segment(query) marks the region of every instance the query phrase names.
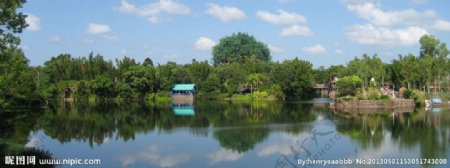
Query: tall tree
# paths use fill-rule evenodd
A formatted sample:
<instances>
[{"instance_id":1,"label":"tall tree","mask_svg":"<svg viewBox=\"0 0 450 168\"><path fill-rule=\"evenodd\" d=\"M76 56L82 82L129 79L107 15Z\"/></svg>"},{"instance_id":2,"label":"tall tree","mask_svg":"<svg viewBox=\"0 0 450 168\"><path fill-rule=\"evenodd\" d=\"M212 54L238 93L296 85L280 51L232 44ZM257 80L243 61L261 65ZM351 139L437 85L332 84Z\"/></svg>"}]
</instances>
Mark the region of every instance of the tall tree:
<instances>
[{"instance_id":1,"label":"tall tree","mask_svg":"<svg viewBox=\"0 0 450 168\"><path fill-rule=\"evenodd\" d=\"M15 11L23 6L22 5L27 1L25 0L3 0L0 4L0 49L4 49L10 46L16 46L20 44L20 39L18 36L27 25L25 19L27 16L20 12Z\"/></svg>"},{"instance_id":2,"label":"tall tree","mask_svg":"<svg viewBox=\"0 0 450 168\"><path fill-rule=\"evenodd\" d=\"M26 16L22 13L16 11L27 1L23 0L5 0L0 2L0 111L6 107L17 102L21 103L27 101L31 96L30 95L35 91L31 72L28 66L28 61L21 50L16 47L20 44L20 39L18 36L27 25L25 20Z\"/></svg>"},{"instance_id":3,"label":"tall tree","mask_svg":"<svg viewBox=\"0 0 450 168\"><path fill-rule=\"evenodd\" d=\"M212 52L214 65L227 64L231 63L236 62L242 63L249 57L253 56L260 60L264 61L268 61L271 59L270 52L267 46L263 43L257 40L252 36L245 33L239 33L229 36L225 37L220 40L219 44L213 47L213 51Z\"/></svg>"},{"instance_id":4,"label":"tall tree","mask_svg":"<svg viewBox=\"0 0 450 168\"><path fill-rule=\"evenodd\" d=\"M282 63L277 65L274 70L271 74L274 83L279 84L286 96L299 98L300 97L308 96L309 92L314 81L313 76L312 64L306 61L300 60L296 58L292 60L287 60Z\"/></svg>"}]
</instances>

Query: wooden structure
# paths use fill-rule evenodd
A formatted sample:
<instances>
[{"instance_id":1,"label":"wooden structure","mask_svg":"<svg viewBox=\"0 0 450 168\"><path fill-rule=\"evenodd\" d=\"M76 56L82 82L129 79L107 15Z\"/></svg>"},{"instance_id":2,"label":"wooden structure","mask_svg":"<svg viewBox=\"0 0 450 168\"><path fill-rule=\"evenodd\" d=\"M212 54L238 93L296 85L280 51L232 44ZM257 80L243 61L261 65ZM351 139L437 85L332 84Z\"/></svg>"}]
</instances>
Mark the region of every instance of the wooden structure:
<instances>
[{"instance_id":1,"label":"wooden structure","mask_svg":"<svg viewBox=\"0 0 450 168\"><path fill-rule=\"evenodd\" d=\"M196 85L194 84L175 84L172 89L171 95L173 99L173 104L193 104L195 100L196 90Z\"/></svg>"},{"instance_id":2,"label":"wooden structure","mask_svg":"<svg viewBox=\"0 0 450 168\"><path fill-rule=\"evenodd\" d=\"M335 93L337 90L336 83L338 79L337 77L333 77L331 78L330 78L329 82L325 84L315 84L311 87L316 90L320 90L320 93L321 97L328 97L332 98L335 97L331 95L335 95Z\"/></svg>"}]
</instances>

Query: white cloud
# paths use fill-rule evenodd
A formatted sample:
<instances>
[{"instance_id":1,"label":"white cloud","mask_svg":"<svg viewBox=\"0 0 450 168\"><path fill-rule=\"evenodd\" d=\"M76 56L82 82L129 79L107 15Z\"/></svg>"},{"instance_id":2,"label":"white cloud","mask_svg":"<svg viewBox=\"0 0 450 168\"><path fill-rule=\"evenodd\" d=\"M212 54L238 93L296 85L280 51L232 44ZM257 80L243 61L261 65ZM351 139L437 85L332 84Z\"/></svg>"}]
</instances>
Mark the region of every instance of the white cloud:
<instances>
[{"instance_id":1,"label":"white cloud","mask_svg":"<svg viewBox=\"0 0 450 168\"><path fill-rule=\"evenodd\" d=\"M388 11L384 11L374 4L372 3L364 3L360 4L351 4L346 7L352 12L353 12L360 17L366 20L375 25L380 26L384 26L407 25L412 25L423 24L428 21L433 20L437 18L437 13L432 10L427 10L423 12L419 12L413 9L400 10Z\"/></svg>"},{"instance_id":2,"label":"white cloud","mask_svg":"<svg viewBox=\"0 0 450 168\"><path fill-rule=\"evenodd\" d=\"M293 12L291 13L287 12L283 10L279 10L278 13L280 14L273 14L267 11L258 11L256 14L258 18L269 23L279 25L286 25L303 24L307 23L307 21L305 17L299 14Z\"/></svg>"},{"instance_id":3,"label":"white cloud","mask_svg":"<svg viewBox=\"0 0 450 168\"><path fill-rule=\"evenodd\" d=\"M346 52L341 49L335 49L334 52L339 55L341 55L346 54L344 53Z\"/></svg>"},{"instance_id":4,"label":"white cloud","mask_svg":"<svg viewBox=\"0 0 450 168\"><path fill-rule=\"evenodd\" d=\"M345 33L348 38L359 43L369 45L395 46L409 46L417 44L421 36L428 34L426 30L420 27L415 26L409 27L402 29L393 29L382 27L376 27L370 24L364 25L355 25L347 29Z\"/></svg>"},{"instance_id":5,"label":"white cloud","mask_svg":"<svg viewBox=\"0 0 450 168\"><path fill-rule=\"evenodd\" d=\"M61 41L61 37L57 35L52 36L49 40L51 41L49 42L52 42L57 43Z\"/></svg>"},{"instance_id":6,"label":"white cloud","mask_svg":"<svg viewBox=\"0 0 450 168\"><path fill-rule=\"evenodd\" d=\"M212 40L208 38L204 37L200 37L195 43L195 48L198 50L208 51L212 49L212 48L216 43Z\"/></svg>"},{"instance_id":7,"label":"white cloud","mask_svg":"<svg viewBox=\"0 0 450 168\"><path fill-rule=\"evenodd\" d=\"M25 20L28 25L28 28L27 26L26 30L31 32L35 32L40 30L40 18L31 14L26 14L28 15L25 19Z\"/></svg>"},{"instance_id":8,"label":"white cloud","mask_svg":"<svg viewBox=\"0 0 450 168\"><path fill-rule=\"evenodd\" d=\"M241 153L233 151L228 149L220 148L219 150L213 153L208 155L209 161L212 164L216 164L220 162L229 161L234 161L239 159L244 156L244 153Z\"/></svg>"},{"instance_id":9,"label":"white cloud","mask_svg":"<svg viewBox=\"0 0 450 168\"><path fill-rule=\"evenodd\" d=\"M161 153L161 147L158 145L152 145L142 151L134 153L135 154L126 155L119 158L120 162L121 162L123 167L128 167L133 164L137 162L145 162L161 167L173 167L180 166L180 164L187 162L190 158L189 154L185 153L186 154L177 154L162 156Z\"/></svg>"},{"instance_id":10,"label":"white cloud","mask_svg":"<svg viewBox=\"0 0 450 168\"><path fill-rule=\"evenodd\" d=\"M306 47L302 48L303 51L308 54L322 54L326 52L326 50L321 44L317 44L315 45L310 47Z\"/></svg>"},{"instance_id":11,"label":"white cloud","mask_svg":"<svg viewBox=\"0 0 450 168\"><path fill-rule=\"evenodd\" d=\"M285 28L281 31L280 35L283 36L312 36L313 34L313 32L308 28L310 27L296 25L292 25L292 26Z\"/></svg>"},{"instance_id":12,"label":"white cloud","mask_svg":"<svg viewBox=\"0 0 450 168\"><path fill-rule=\"evenodd\" d=\"M86 31L89 34L99 34L106 33L110 31L110 27L109 26L105 24L91 23L88 26L88 27Z\"/></svg>"},{"instance_id":13,"label":"white cloud","mask_svg":"<svg viewBox=\"0 0 450 168\"><path fill-rule=\"evenodd\" d=\"M205 12L220 19L221 21L225 22L229 22L241 20L245 18L246 16L246 14L242 11L236 7L226 6L220 6L216 4L212 3L208 5L209 7Z\"/></svg>"},{"instance_id":14,"label":"white cloud","mask_svg":"<svg viewBox=\"0 0 450 168\"><path fill-rule=\"evenodd\" d=\"M313 36L314 33L313 33L309 27L305 26L301 26L298 24L306 24L307 22L306 18L302 15L298 14L294 12L287 12L283 10L278 10L278 14L275 13L271 13L267 11L258 11L256 14L257 17L262 20L269 23L276 25L287 25L288 27L283 28L280 33L281 36Z\"/></svg>"},{"instance_id":15,"label":"white cloud","mask_svg":"<svg viewBox=\"0 0 450 168\"><path fill-rule=\"evenodd\" d=\"M269 44L268 47L271 53L283 53L284 51L282 48L272 45Z\"/></svg>"},{"instance_id":16,"label":"white cloud","mask_svg":"<svg viewBox=\"0 0 450 168\"><path fill-rule=\"evenodd\" d=\"M121 6L114 8L120 12L134 14L142 17L146 17L149 22L153 24L155 24L160 23L162 19L161 20L160 15L164 13L171 14L175 14L186 15L190 13L190 8L187 6L183 4L175 2L171 0L161 0L158 2L153 3L140 7L136 7L135 5L131 4L126 0L122 0L121 2Z\"/></svg>"},{"instance_id":17,"label":"white cloud","mask_svg":"<svg viewBox=\"0 0 450 168\"><path fill-rule=\"evenodd\" d=\"M437 30L442 31L450 31L450 22L443 20L437 20L433 25L432 27Z\"/></svg>"}]
</instances>

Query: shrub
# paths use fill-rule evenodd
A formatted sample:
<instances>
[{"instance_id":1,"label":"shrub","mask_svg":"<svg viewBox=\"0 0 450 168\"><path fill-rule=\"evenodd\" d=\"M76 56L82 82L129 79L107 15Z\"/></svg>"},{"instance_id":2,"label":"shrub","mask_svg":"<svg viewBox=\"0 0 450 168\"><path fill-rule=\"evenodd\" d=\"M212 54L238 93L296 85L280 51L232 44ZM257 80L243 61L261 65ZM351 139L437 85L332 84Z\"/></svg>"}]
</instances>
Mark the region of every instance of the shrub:
<instances>
[{"instance_id":1,"label":"shrub","mask_svg":"<svg viewBox=\"0 0 450 168\"><path fill-rule=\"evenodd\" d=\"M362 83L362 79L357 76L353 75L351 76L346 76L342 78L337 81L337 85L339 93L340 96L344 95L348 95L355 96L357 89L358 88L360 87Z\"/></svg>"},{"instance_id":2,"label":"shrub","mask_svg":"<svg viewBox=\"0 0 450 168\"><path fill-rule=\"evenodd\" d=\"M375 100L379 99L379 98L381 95L380 91L378 89L374 88L368 88L367 92L366 95L367 93L367 98L370 100Z\"/></svg>"},{"instance_id":3,"label":"shrub","mask_svg":"<svg viewBox=\"0 0 450 168\"><path fill-rule=\"evenodd\" d=\"M406 99L412 99L413 97L413 92L412 91L408 89L408 90L403 91L403 93L402 97Z\"/></svg>"},{"instance_id":4,"label":"shrub","mask_svg":"<svg viewBox=\"0 0 450 168\"><path fill-rule=\"evenodd\" d=\"M414 102L415 100L416 104L418 104L422 106L425 104L425 93L421 91L417 90L405 90L403 93L403 98L408 99L414 99Z\"/></svg>"}]
</instances>

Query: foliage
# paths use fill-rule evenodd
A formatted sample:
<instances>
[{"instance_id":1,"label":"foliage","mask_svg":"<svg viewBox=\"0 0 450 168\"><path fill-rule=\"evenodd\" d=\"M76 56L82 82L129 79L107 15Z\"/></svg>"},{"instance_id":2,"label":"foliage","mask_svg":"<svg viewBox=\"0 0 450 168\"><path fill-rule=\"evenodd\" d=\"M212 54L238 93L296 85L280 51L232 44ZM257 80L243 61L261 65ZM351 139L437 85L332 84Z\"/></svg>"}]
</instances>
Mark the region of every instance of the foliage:
<instances>
[{"instance_id":1,"label":"foliage","mask_svg":"<svg viewBox=\"0 0 450 168\"><path fill-rule=\"evenodd\" d=\"M420 39L421 49L418 56L411 54L405 56L401 55L390 63L384 64L376 54L372 56L365 54L348 62L347 65L335 65L328 68L322 67L313 70L311 63L297 58L280 62L270 62L270 53L267 46L246 33L238 33L221 39L220 43L213 48L213 66L207 61L198 61L194 59L188 64L179 64L172 62L154 65L152 58L145 58L142 64L136 60L126 56L115 60L115 65L100 54L89 53L87 56L73 57L69 54L60 54L45 62L43 66L30 67L24 53L12 45L3 45L0 54L0 105L2 109L16 105L23 105L44 104L55 98L59 100L64 96L69 96L77 101L109 99L124 101L129 100L168 100L168 95L161 95L169 92L174 84L185 83L196 83L199 98L215 98L219 99L228 98L233 95L233 99L253 100L266 99L307 98L313 94L312 86L316 83L328 84L333 77L338 77L337 86L340 96L350 95L362 99L381 99L377 86L391 86L395 89L406 87L417 91L404 92L404 96L413 98L420 102L422 91L430 92L432 88L436 90L448 90L449 76L450 72L447 46L434 36L426 35ZM2 29L9 30L4 21ZM371 78L376 79L369 84ZM69 91L69 95L64 94Z\"/></svg>"},{"instance_id":2,"label":"foliage","mask_svg":"<svg viewBox=\"0 0 450 168\"><path fill-rule=\"evenodd\" d=\"M377 100L379 99L381 95L380 91L376 88L368 88L367 91L366 96L367 94L367 99L370 100Z\"/></svg>"},{"instance_id":3,"label":"foliage","mask_svg":"<svg viewBox=\"0 0 450 168\"><path fill-rule=\"evenodd\" d=\"M403 91L403 98L408 99L414 99L416 103L420 105L424 105L425 103L425 93L415 89L413 90L408 90L410 89Z\"/></svg>"},{"instance_id":4,"label":"foliage","mask_svg":"<svg viewBox=\"0 0 450 168\"><path fill-rule=\"evenodd\" d=\"M337 82L338 91L340 96L351 95L351 96L355 96L356 92L356 90L360 87L363 82L362 79L355 75L351 75L353 76L347 76L340 78L339 79Z\"/></svg>"},{"instance_id":5,"label":"foliage","mask_svg":"<svg viewBox=\"0 0 450 168\"><path fill-rule=\"evenodd\" d=\"M213 51L212 52L214 65L228 64L238 62L236 63L241 63L250 57L254 56L256 59L264 61L270 61L270 52L267 46L261 42L257 41L254 37L245 33L238 33L230 36L225 37L220 40L219 44L213 47Z\"/></svg>"},{"instance_id":6,"label":"foliage","mask_svg":"<svg viewBox=\"0 0 450 168\"><path fill-rule=\"evenodd\" d=\"M39 101L39 97L36 92L36 84L34 79L34 75L28 65L28 61L21 50L13 47L9 47L0 51L0 108L6 108L10 106L22 104L23 105L28 102Z\"/></svg>"},{"instance_id":7,"label":"foliage","mask_svg":"<svg viewBox=\"0 0 450 168\"><path fill-rule=\"evenodd\" d=\"M273 82L279 84L284 94L288 97L300 97L307 96L313 83L313 77L312 64L306 61L300 60L296 58L292 60L286 60L281 64L277 64L274 69L271 75Z\"/></svg>"},{"instance_id":8,"label":"foliage","mask_svg":"<svg viewBox=\"0 0 450 168\"><path fill-rule=\"evenodd\" d=\"M21 8L26 1L27 0L5 0L0 3L0 50L3 50L9 47L17 47L20 43L20 39L18 36L27 25L25 19L28 16L21 12L17 12L17 9Z\"/></svg>"},{"instance_id":9,"label":"foliage","mask_svg":"<svg viewBox=\"0 0 450 168\"><path fill-rule=\"evenodd\" d=\"M134 91L142 95L146 95L145 94L150 92L154 92L154 91L156 87L155 72L153 67L147 66L134 66L129 69L129 70L125 72L124 77L124 82L128 84Z\"/></svg>"}]
</instances>

